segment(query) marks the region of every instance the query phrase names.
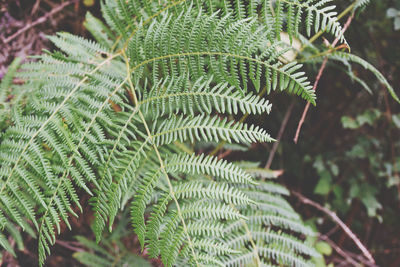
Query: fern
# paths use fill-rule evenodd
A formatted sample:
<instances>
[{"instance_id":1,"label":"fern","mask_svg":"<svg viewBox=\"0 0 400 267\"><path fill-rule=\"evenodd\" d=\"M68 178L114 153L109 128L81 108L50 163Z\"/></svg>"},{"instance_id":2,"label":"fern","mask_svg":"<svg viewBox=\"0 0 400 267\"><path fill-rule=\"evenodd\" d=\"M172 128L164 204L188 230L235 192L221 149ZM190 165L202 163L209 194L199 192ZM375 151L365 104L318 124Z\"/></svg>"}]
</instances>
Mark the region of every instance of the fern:
<instances>
[{"instance_id":1,"label":"fern","mask_svg":"<svg viewBox=\"0 0 400 267\"><path fill-rule=\"evenodd\" d=\"M152 265L144 259L130 251L129 250L121 239L127 236L129 236L130 232L128 228L129 220L126 212L124 212L115 227L112 233L105 236L104 237L101 245L88 239L83 236L79 236L75 237L78 242L79 246L84 247L73 254L73 257L86 266L105 266L103 267L112 266L142 266L149 267Z\"/></svg>"},{"instance_id":2,"label":"fern","mask_svg":"<svg viewBox=\"0 0 400 267\"><path fill-rule=\"evenodd\" d=\"M362 66L367 70L371 71L382 84L386 87L390 94L396 101L400 103L400 100L396 94L393 88L388 82L384 76L371 64L359 57L355 55L341 52L335 52L328 56L334 60L343 61L347 61L360 64Z\"/></svg>"},{"instance_id":3,"label":"fern","mask_svg":"<svg viewBox=\"0 0 400 267\"><path fill-rule=\"evenodd\" d=\"M360 65L370 72L375 75L375 76L382 85L384 85L393 99L400 103L400 100L396 93L394 89L380 71L374 67L371 63L368 62L356 55L342 52L338 51L333 51L329 50L321 53L319 51L316 56L309 57L302 61L305 62L313 62L320 61L323 56L327 56L332 61L336 61L341 63L348 67L348 71L344 71L349 77L359 83L367 92L372 93L372 91L366 83L352 73L351 67L351 63L356 63Z\"/></svg>"},{"instance_id":4,"label":"fern","mask_svg":"<svg viewBox=\"0 0 400 267\"><path fill-rule=\"evenodd\" d=\"M307 33L326 31L345 41L333 7L326 1L218 1L140 1L104 0L101 5L105 23L88 13L85 24L96 41L92 41L66 33L60 33L49 38L58 49L53 52L46 51L33 62L24 64L19 76L31 90L28 98L24 94L12 109L12 123L0 137L0 229L15 227L38 234L39 262L42 266L64 223L70 228L69 215L78 216L72 207L82 210L79 194L89 194L95 217L93 228L98 242L102 239L106 226L111 231L119 211L130 205L132 225L143 249L147 249L151 257L160 257L166 266L180 265L239 266L250 264L277 266L308 266L310 257L317 255L311 244L304 241L304 236L314 235L313 231L302 223L300 217L282 197L289 193L283 186L263 180L273 175L257 168L246 171L238 165L206 155L193 153L184 145L226 142L235 145L275 141L266 131L258 126L237 120L238 114L263 115L271 112L271 104L260 95L278 90L298 95L315 105L315 94L299 63L293 62L286 64L279 59L287 50L279 40L281 31L286 30L291 38L298 36L303 25ZM108 255L99 246L81 238L82 242L101 254ZM12 251L2 230L0 243L5 249ZM83 253L75 255L87 265L90 255Z\"/></svg>"},{"instance_id":5,"label":"fern","mask_svg":"<svg viewBox=\"0 0 400 267\"><path fill-rule=\"evenodd\" d=\"M237 254L231 254L224 263L224 266L243 266L256 262L260 265L265 266L274 266L274 264L281 264L287 266L309 266L313 264L300 255L311 257L319 255L312 247L311 244L306 243L297 237L294 233L298 233L310 236L314 235L313 231L302 223L299 219L298 216L277 192L271 192L271 183L267 183L263 182L258 185L250 185L245 191L249 196L253 196L256 191L257 196L252 198L257 200L257 204L243 205L237 206L248 219L247 221L237 222L232 224L226 228L224 235L228 237L227 243L234 248L241 251ZM286 230L291 232L291 235L281 233ZM282 229L278 232L273 231L276 227Z\"/></svg>"},{"instance_id":6,"label":"fern","mask_svg":"<svg viewBox=\"0 0 400 267\"><path fill-rule=\"evenodd\" d=\"M370 2L370 0L357 0L355 4L355 8L358 8L367 6Z\"/></svg>"},{"instance_id":7,"label":"fern","mask_svg":"<svg viewBox=\"0 0 400 267\"><path fill-rule=\"evenodd\" d=\"M6 127L7 123L8 122L6 121L10 119L11 107L11 101L7 98L11 95L12 81L14 76L21 62L21 58L16 58L11 64L8 69L8 71L6 75L2 78L0 85L0 135Z\"/></svg>"}]
</instances>

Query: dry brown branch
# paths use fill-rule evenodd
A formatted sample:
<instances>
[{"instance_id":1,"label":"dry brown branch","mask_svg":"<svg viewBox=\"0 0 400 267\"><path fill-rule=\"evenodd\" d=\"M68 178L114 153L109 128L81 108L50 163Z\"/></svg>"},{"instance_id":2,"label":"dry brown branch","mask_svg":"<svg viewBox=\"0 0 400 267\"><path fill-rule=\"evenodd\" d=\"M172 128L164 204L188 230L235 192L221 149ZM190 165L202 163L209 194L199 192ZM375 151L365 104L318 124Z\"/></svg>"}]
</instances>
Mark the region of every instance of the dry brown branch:
<instances>
[{"instance_id":1,"label":"dry brown branch","mask_svg":"<svg viewBox=\"0 0 400 267\"><path fill-rule=\"evenodd\" d=\"M17 37L21 34L25 32L31 28L39 24L43 23L50 17L55 14L59 12L67 6L74 3L78 1L79 0L72 0L65 2L56 7L49 12L39 18L33 22L26 25L15 33L8 37L3 40L3 41L6 45L8 43Z\"/></svg>"},{"instance_id":2,"label":"dry brown branch","mask_svg":"<svg viewBox=\"0 0 400 267\"><path fill-rule=\"evenodd\" d=\"M77 252L84 252L85 250L78 246L82 246L81 245L79 242L69 241L56 240L56 244L57 244L70 250Z\"/></svg>"},{"instance_id":3,"label":"dry brown branch","mask_svg":"<svg viewBox=\"0 0 400 267\"><path fill-rule=\"evenodd\" d=\"M343 230L354 242L361 251L366 258L372 263L375 264L375 261L371 254L368 250L362 243L359 239L351 230L336 214L336 213L307 198L301 194L297 192L292 191L291 193L295 196L303 203L312 206L317 209L328 215L332 220L340 226Z\"/></svg>"},{"instance_id":4,"label":"dry brown branch","mask_svg":"<svg viewBox=\"0 0 400 267\"><path fill-rule=\"evenodd\" d=\"M319 238L324 241L328 243L333 249L349 263L353 266L358 267L359 265L359 263L357 262L350 256L345 252L337 245L331 240L326 236L324 235L320 235Z\"/></svg>"},{"instance_id":5,"label":"dry brown branch","mask_svg":"<svg viewBox=\"0 0 400 267\"><path fill-rule=\"evenodd\" d=\"M298 124L298 125L294 139L294 143L296 143L297 144L299 136L302 126L304 122L310 106L310 102L308 102L302 114L302 116ZM328 57L325 57L322 64L320 68L314 84L313 86L313 90L316 91L319 82L325 69L328 59ZM343 28L342 32L344 33L348 28L349 27L354 16L354 11L349 17ZM332 48L336 48L335 47L339 41L339 38L336 38L332 44Z\"/></svg>"},{"instance_id":6,"label":"dry brown branch","mask_svg":"<svg viewBox=\"0 0 400 267\"><path fill-rule=\"evenodd\" d=\"M267 162L265 166L265 169L269 169L271 165L278 147L281 139L282 137L293 109L295 103L294 100L293 100L290 105L286 112L283 120L280 127L277 137L276 142L274 142L273 146L269 154L269 156Z\"/></svg>"}]
</instances>

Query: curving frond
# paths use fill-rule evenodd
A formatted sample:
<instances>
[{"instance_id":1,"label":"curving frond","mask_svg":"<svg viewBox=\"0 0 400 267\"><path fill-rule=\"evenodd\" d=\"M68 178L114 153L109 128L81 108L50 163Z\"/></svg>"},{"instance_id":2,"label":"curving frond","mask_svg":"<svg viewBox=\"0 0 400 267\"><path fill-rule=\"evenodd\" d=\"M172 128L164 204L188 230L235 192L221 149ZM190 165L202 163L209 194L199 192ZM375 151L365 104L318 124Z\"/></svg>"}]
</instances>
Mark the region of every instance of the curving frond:
<instances>
[{"instance_id":1,"label":"curving frond","mask_svg":"<svg viewBox=\"0 0 400 267\"><path fill-rule=\"evenodd\" d=\"M380 71L373 66L373 65L361 58L355 55L347 53L341 52L333 52L332 54L328 55L330 59L339 61L343 62L344 61L360 64L362 66L367 70L371 71L376 77L387 89L392 97L400 104L400 100L393 88L386 79L380 72Z\"/></svg>"}]
</instances>

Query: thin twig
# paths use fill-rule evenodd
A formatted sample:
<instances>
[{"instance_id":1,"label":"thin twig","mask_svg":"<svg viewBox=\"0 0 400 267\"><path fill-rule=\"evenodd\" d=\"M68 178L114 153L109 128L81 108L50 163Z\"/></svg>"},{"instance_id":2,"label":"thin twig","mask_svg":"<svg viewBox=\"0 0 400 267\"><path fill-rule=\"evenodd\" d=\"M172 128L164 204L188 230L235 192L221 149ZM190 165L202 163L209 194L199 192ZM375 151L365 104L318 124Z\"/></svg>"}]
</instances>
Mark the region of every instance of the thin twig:
<instances>
[{"instance_id":1,"label":"thin twig","mask_svg":"<svg viewBox=\"0 0 400 267\"><path fill-rule=\"evenodd\" d=\"M80 245L79 242L71 242L59 240L56 240L56 244L57 244L70 250L78 252L82 252L86 251L84 249L80 247L76 247L75 245Z\"/></svg>"},{"instance_id":2,"label":"thin twig","mask_svg":"<svg viewBox=\"0 0 400 267\"><path fill-rule=\"evenodd\" d=\"M36 1L31 11L31 15L32 15L36 12L39 7L41 0L36 0Z\"/></svg>"},{"instance_id":3,"label":"thin twig","mask_svg":"<svg viewBox=\"0 0 400 267\"><path fill-rule=\"evenodd\" d=\"M289 119L291 115L295 102L293 99L289 107L286 112L283 120L280 127L277 137L276 142L274 142L273 146L269 154L269 156L267 162L265 166L265 169L269 169L271 165L278 147L286 127Z\"/></svg>"},{"instance_id":4,"label":"thin twig","mask_svg":"<svg viewBox=\"0 0 400 267\"><path fill-rule=\"evenodd\" d=\"M375 261L371 254L368 250L362 243L359 239L351 230L336 214L336 213L307 198L301 194L297 192L292 191L291 193L295 196L303 203L312 206L328 215L331 219L339 225L348 236L352 239L363 254L371 263L375 264Z\"/></svg>"},{"instance_id":5,"label":"thin twig","mask_svg":"<svg viewBox=\"0 0 400 267\"><path fill-rule=\"evenodd\" d=\"M310 106L310 102L309 101L306 105L301 117L300 121L299 121L298 125L294 139L294 143L297 144L301 128L304 122ZM325 57L323 62L320 68L314 84L313 89L315 91L319 82L320 78L321 78L327 63L328 59L329 58Z\"/></svg>"},{"instance_id":6,"label":"thin twig","mask_svg":"<svg viewBox=\"0 0 400 267\"><path fill-rule=\"evenodd\" d=\"M349 251L347 251L347 254L361 263L362 265L370 267L380 267L374 263L373 263L369 261L364 256L364 255L357 254Z\"/></svg>"},{"instance_id":7,"label":"thin twig","mask_svg":"<svg viewBox=\"0 0 400 267\"><path fill-rule=\"evenodd\" d=\"M222 159L226 157L233 152L231 149L229 149L224 152L218 155L218 159Z\"/></svg>"},{"instance_id":8,"label":"thin twig","mask_svg":"<svg viewBox=\"0 0 400 267\"><path fill-rule=\"evenodd\" d=\"M49 12L39 18L33 22L32 23L28 23L25 27L22 28L12 35L3 40L4 44L7 44L18 36L25 32L31 28L39 24L43 23L50 17L56 13L57 13L63 9L67 6L74 3L78 1L79 0L71 0L66 2L65 2L56 7Z\"/></svg>"},{"instance_id":9,"label":"thin twig","mask_svg":"<svg viewBox=\"0 0 400 267\"><path fill-rule=\"evenodd\" d=\"M298 124L298 125L294 139L294 143L296 143L297 144L299 136L302 126L304 122L310 106L310 102L308 102L302 114L302 116ZM325 69L328 59L328 57L325 57L323 62L320 68L314 84L313 88L314 92L317 88L319 82ZM343 35L350 25L352 20L354 16L354 11L349 17L346 23L343 28L342 33ZM340 37L336 38L332 44L332 48L335 48L340 39Z\"/></svg>"},{"instance_id":10,"label":"thin twig","mask_svg":"<svg viewBox=\"0 0 400 267\"><path fill-rule=\"evenodd\" d=\"M327 236L323 235L320 235L319 238L324 241L328 243L331 247L349 263L356 267L360 266L359 265L352 257L345 252Z\"/></svg>"}]
</instances>

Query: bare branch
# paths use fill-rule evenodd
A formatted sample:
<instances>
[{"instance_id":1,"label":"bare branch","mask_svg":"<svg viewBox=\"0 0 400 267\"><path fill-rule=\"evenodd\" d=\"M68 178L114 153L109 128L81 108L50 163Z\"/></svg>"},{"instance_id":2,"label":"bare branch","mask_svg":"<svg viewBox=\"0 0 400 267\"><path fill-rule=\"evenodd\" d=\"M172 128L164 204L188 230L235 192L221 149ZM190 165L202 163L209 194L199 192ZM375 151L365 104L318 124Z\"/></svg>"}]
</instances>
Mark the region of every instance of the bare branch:
<instances>
[{"instance_id":1,"label":"bare branch","mask_svg":"<svg viewBox=\"0 0 400 267\"><path fill-rule=\"evenodd\" d=\"M308 102L302 114L302 116L298 124L298 125L294 139L294 143L296 143L297 144L300 132L306 116L308 112L310 106L310 102ZM321 77L325 69L328 59L328 57L325 57L323 62L320 68L314 84L313 88L314 92L316 90ZM354 11L349 17L346 23L343 28L342 32L344 33L347 30L351 23L354 16ZM336 48L335 47L339 41L339 38L336 38L332 44L332 48Z\"/></svg>"},{"instance_id":2,"label":"bare branch","mask_svg":"<svg viewBox=\"0 0 400 267\"><path fill-rule=\"evenodd\" d=\"M353 266L358 267L359 265L359 263L354 260L354 259L341 249L341 248L325 235L320 235L319 238L324 241L328 243L333 249L349 263Z\"/></svg>"},{"instance_id":3,"label":"bare branch","mask_svg":"<svg viewBox=\"0 0 400 267\"><path fill-rule=\"evenodd\" d=\"M34 22L30 23L29 23L24 27L22 28L12 35L3 40L4 43L7 44L18 36L25 32L31 28L39 24L43 23L50 17L55 14L59 12L67 6L74 3L78 1L79 0L71 0L61 4L36 20Z\"/></svg>"},{"instance_id":4,"label":"bare branch","mask_svg":"<svg viewBox=\"0 0 400 267\"><path fill-rule=\"evenodd\" d=\"M276 142L274 142L272 149L270 152L267 162L265 166L265 169L269 169L271 165L278 147L281 139L285 130L287 124L292 112L294 105L294 100L293 100L286 112L283 120L280 127L277 137Z\"/></svg>"},{"instance_id":5,"label":"bare branch","mask_svg":"<svg viewBox=\"0 0 400 267\"><path fill-rule=\"evenodd\" d=\"M340 226L343 230L354 242L364 255L371 263L375 264L375 261L371 254L368 250L362 243L359 239L351 230L336 214L336 213L307 198L301 194L297 192L292 191L291 193L295 196L303 203L312 206L328 215L332 220Z\"/></svg>"}]
</instances>

